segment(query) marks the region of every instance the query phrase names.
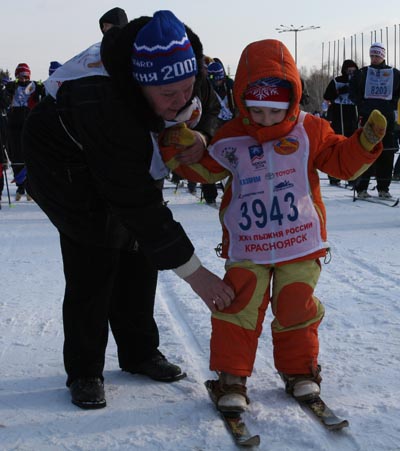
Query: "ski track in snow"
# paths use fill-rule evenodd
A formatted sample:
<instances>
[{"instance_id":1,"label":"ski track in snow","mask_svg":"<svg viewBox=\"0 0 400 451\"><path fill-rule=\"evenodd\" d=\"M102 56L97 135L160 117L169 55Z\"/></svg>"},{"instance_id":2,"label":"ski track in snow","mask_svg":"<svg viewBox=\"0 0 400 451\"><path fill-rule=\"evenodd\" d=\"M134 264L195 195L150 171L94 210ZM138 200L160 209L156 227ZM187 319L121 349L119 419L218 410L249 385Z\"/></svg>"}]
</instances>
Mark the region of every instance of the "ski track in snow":
<instances>
[{"instance_id":1,"label":"ski track in snow","mask_svg":"<svg viewBox=\"0 0 400 451\"><path fill-rule=\"evenodd\" d=\"M105 375L108 408L95 411L83 411L71 405L62 363L62 329L61 310L64 284L57 233L34 203L22 203L9 210L3 199L0 215L0 256L5 276L0 305L0 449L26 451L147 450L180 451L237 450L210 400L203 381L216 375L208 370L210 327L210 315L206 307L186 284L169 271L160 273L155 312L160 331L160 350L187 373L188 377L174 384L157 383L141 376L119 371L115 344L111 335L107 349ZM260 451L389 451L400 450L400 391L398 387L400 336L399 260L400 221L399 210L366 203L354 203L345 197L346 190L329 187L323 179L322 185L328 216L328 232L332 248L332 261L323 267L316 293L326 307L326 317L320 327L320 361L323 371L322 395L335 413L350 420L350 427L340 432L328 432L284 392L283 385L273 366L270 330L271 312L266 315L253 375L247 382L251 403L246 418L250 431L261 435ZM219 275L223 275L223 261L217 258L213 250L220 240L220 229L217 210L201 204L182 188L177 191L165 189L165 196L175 216L183 225L192 240L203 263ZM400 183L390 189L395 195L400 195Z\"/></svg>"},{"instance_id":2,"label":"ski track in snow","mask_svg":"<svg viewBox=\"0 0 400 451\"><path fill-rule=\"evenodd\" d=\"M304 441L303 445L310 449L337 449L337 443L331 448L324 437L328 438L334 434L321 429L321 426L313 418L309 418L307 413L303 412L298 404L284 393L283 386L271 363L272 357L271 342L267 317L264 327L265 331L261 338L254 374L249 380L249 394L252 401L246 419L252 433L260 433L262 445L266 444L264 449L292 449L292 443L286 448L282 441L282 436L290 437L301 427ZM191 215L189 221L183 209L176 208L173 213L184 225L187 230L190 222L190 237L195 242L197 251L201 255L208 255L211 260L216 258L210 252L210 246L214 247L218 242L209 244L206 227L200 217ZM344 430L341 437L351 443L355 441ZM315 443L315 447L309 447L313 441L312 434L318 434L319 439ZM199 204L198 209L207 212L208 206ZM211 212L207 213L214 216L217 221L217 212ZM302 449L302 445L296 442L297 449ZM184 198L182 193L179 199L183 202ZM206 337L206 346L208 347L208 337ZM224 264L221 262L221 270ZM285 421L290 417L291 421ZM357 445L352 449L358 449ZM206 260L205 265L210 263ZM191 328L196 327L193 323ZM312 435L307 436L307 432Z\"/></svg>"},{"instance_id":3,"label":"ski track in snow","mask_svg":"<svg viewBox=\"0 0 400 451\"><path fill-rule=\"evenodd\" d=\"M333 215L328 215L328 230L332 248L332 262L328 265L323 265L321 280L317 290L327 310L327 315L320 328L321 344L321 361L326 371L322 389L331 388L324 383L328 377L341 375L333 385L353 395L342 400L345 414L350 418L352 430L361 449L373 450L378 449L389 450L400 449L394 438L399 431L399 391L396 387L398 378L400 337L399 332L399 316L400 312L398 239L399 235L399 209L394 209L390 214L387 207L377 205L372 211L374 216L369 216L371 209L362 204L357 207L342 196L338 197L338 189L329 187L324 190L324 196L330 196L333 191L336 216L333 227L329 228ZM376 431L385 429L385 425L393 425L394 433L389 433L384 441ZM399 188L395 185L391 189L393 194L398 195ZM358 434L363 424L369 424L362 434Z\"/></svg>"}]
</instances>

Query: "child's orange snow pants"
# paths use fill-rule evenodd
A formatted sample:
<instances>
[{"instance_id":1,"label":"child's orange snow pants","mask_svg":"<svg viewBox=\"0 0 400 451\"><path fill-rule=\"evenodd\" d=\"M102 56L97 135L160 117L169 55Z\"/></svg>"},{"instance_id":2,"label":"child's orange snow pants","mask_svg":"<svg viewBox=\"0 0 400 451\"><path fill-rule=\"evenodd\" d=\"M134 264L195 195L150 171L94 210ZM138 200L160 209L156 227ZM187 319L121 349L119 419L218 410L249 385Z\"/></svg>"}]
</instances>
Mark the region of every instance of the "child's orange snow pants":
<instances>
[{"instance_id":1,"label":"child's orange snow pants","mask_svg":"<svg viewBox=\"0 0 400 451\"><path fill-rule=\"evenodd\" d=\"M250 376L252 372L259 338L268 304L271 300L274 319L271 323L275 366L278 371L289 374L309 374L317 364L319 347L318 336L318 327L324 315L324 307L313 294L320 274L321 268L318 260L307 260L278 266L257 264L250 261L226 264L225 280L233 287L236 294L235 299L231 306L212 315L212 327L210 369L241 376Z\"/></svg>"}]
</instances>

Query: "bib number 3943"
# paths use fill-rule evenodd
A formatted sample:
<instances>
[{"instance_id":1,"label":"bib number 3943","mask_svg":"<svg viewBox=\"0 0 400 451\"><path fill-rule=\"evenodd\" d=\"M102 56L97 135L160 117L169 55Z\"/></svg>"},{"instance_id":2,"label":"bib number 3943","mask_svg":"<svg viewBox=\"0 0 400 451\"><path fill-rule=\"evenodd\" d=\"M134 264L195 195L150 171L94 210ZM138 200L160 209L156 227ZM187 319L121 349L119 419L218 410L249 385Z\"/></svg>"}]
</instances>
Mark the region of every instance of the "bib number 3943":
<instances>
[{"instance_id":1,"label":"bib number 3943","mask_svg":"<svg viewBox=\"0 0 400 451\"><path fill-rule=\"evenodd\" d=\"M240 205L241 215L241 220L238 224L242 231L247 231L254 225L261 229L265 227L269 221L278 221L278 224L281 226L283 222L284 216L278 197L274 195L271 205L269 209L261 199L255 199L251 201L245 201ZM285 207L285 211L289 211L285 218L291 222L297 221L298 216L298 209L295 203L295 198L293 192L287 192L282 201L289 204Z\"/></svg>"}]
</instances>

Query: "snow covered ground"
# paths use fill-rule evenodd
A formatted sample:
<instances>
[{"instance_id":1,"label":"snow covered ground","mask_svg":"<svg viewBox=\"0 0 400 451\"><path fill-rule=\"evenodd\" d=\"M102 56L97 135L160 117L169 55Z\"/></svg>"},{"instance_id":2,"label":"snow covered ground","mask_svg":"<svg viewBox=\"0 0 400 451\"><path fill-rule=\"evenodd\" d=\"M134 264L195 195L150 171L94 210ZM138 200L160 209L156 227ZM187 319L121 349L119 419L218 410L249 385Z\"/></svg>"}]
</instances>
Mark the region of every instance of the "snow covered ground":
<instances>
[{"instance_id":1,"label":"snow covered ground","mask_svg":"<svg viewBox=\"0 0 400 451\"><path fill-rule=\"evenodd\" d=\"M62 362L63 335L61 313L64 284L57 232L34 203L21 202L9 208L4 190L0 223L0 449L8 451L99 450L164 450L185 451L232 450L236 448L209 399L203 382L214 375L208 369L210 315L204 304L193 294L188 286L171 272L160 273L156 310L161 338L161 350L173 361L181 365L189 375L186 379L172 384L157 383L144 377L122 373L118 367L115 344L111 336L107 352L105 375L107 408L95 411L84 411L71 404ZM253 375L247 384L252 401L246 418L250 429L261 436L260 450L282 451L339 450L381 451L400 450L400 244L400 207L392 208L360 201L353 203L350 191L329 186L325 176L321 183L327 208L329 239L332 249L332 261L324 269L316 292L326 307L326 316L320 328L320 363L323 369L322 396L336 412L350 421L350 427L340 432L328 432L287 396L273 366L270 330L271 312L267 315ZM220 229L216 210L199 202L183 188L175 194L173 188L165 188L165 196L176 218L183 223L205 265L219 274L223 275L223 261L217 258L213 249L220 242ZM400 184L392 183L391 192L400 197Z\"/></svg>"}]
</instances>

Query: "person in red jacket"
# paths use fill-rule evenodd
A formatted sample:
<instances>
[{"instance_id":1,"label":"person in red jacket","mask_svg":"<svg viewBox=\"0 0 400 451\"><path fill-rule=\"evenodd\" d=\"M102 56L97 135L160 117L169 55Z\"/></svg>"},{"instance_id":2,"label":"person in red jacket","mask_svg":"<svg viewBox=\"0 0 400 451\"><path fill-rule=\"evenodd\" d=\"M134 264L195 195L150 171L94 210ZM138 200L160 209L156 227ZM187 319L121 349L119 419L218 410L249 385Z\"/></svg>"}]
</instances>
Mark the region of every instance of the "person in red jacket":
<instances>
[{"instance_id":1,"label":"person in red jacket","mask_svg":"<svg viewBox=\"0 0 400 451\"><path fill-rule=\"evenodd\" d=\"M8 163L5 150L6 149L7 141L6 131L7 127L7 97L5 94L5 86L9 82L8 77L0 80L0 202L4 186L4 179L5 181L4 172L6 171ZM0 207L1 209L1 202Z\"/></svg>"},{"instance_id":2,"label":"person in red jacket","mask_svg":"<svg viewBox=\"0 0 400 451\"><path fill-rule=\"evenodd\" d=\"M235 298L230 306L212 314L212 325L210 369L219 372L219 380L213 381L212 389L218 409L222 411L243 411L249 401L246 388L246 378L252 374L258 343L267 307L271 303L273 315L272 327L274 363L285 384L287 392L300 400L314 397L320 393L320 378L318 328L324 314L324 307L314 293L321 269L320 258L324 258L328 251L325 208L322 200L318 170L344 180L356 177L376 160L382 149L380 142L385 133L386 119L377 111L372 112L364 128L358 130L349 138L336 134L326 120L300 111L301 82L294 59L281 41L263 40L248 45L243 51L235 77L234 98L240 114L216 132L207 155L197 164L183 166L175 159L175 146L182 139L189 141L191 131L182 127L173 134L168 129L162 138L162 154L169 167L186 178L201 182L214 182L229 176L220 208L222 231L222 257L226 259L224 280L235 289Z\"/></svg>"},{"instance_id":3,"label":"person in red jacket","mask_svg":"<svg viewBox=\"0 0 400 451\"><path fill-rule=\"evenodd\" d=\"M24 159L22 149L22 132L27 117L32 108L39 102L44 93L44 88L41 82L31 81L31 71L29 65L25 63L19 63L15 70L15 81L10 81L6 86L6 90L8 101L7 126L7 147L15 181L17 186L15 200L19 201L25 193L25 177L19 177L20 173L24 170ZM27 200L31 200L30 194L27 194Z\"/></svg>"}]
</instances>

